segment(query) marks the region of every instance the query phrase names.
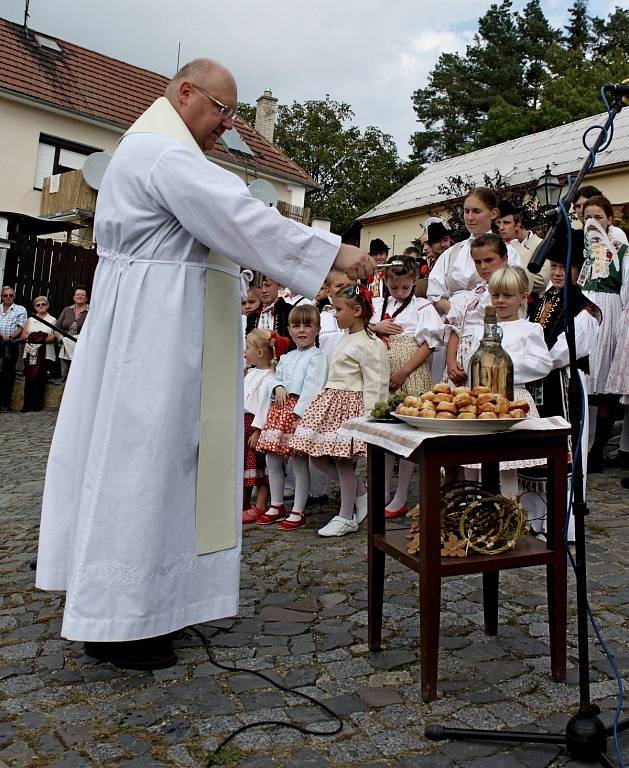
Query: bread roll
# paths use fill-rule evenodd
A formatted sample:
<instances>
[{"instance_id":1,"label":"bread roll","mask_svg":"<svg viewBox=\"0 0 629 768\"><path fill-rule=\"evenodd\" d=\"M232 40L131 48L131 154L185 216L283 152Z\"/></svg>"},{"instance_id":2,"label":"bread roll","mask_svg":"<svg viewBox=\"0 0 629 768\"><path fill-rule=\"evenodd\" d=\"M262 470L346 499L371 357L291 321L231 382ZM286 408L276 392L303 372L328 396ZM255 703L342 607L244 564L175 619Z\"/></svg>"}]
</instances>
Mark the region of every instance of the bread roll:
<instances>
[{"instance_id":1,"label":"bread roll","mask_svg":"<svg viewBox=\"0 0 629 768\"><path fill-rule=\"evenodd\" d=\"M474 413L468 412L459 412L458 416L457 414L457 419L476 419L476 415Z\"/></svg>"},{"instance_id":2,"label":"bread roll","mask_svg":"<svg viewBox=\"0 0 629 768\"><path fill-rule=\"evenodd\" d=\"M423 401L434 402L435 398L436 398L436 394L432 392L428 392L421 395L420 394L420 399Z\"/></svg>"},{"instance_id":3,"label":"bread roll","mask_svg":"<svg viewBox=\"0 0 629 768\"><path fill-rule=\"evenodd\" d=\"M459 413L470 413L474 415L475 417L478 412L478 408L476 405L472 404L470 405L459 408Z\"/></svg>"},{"instance_id":4,"label":"bread roll","mask_svg":"<svg viewBox=\"0 0 629 768\"><path fill-rule=\"evenodd\" d=\"M419 417L424 418L436 418L437 414L436 410L423 409L419 411Z\"/></svg>"},{"instance_id":5,"label":"bread roll","mask_svg":"<svg viewBox=\"0 0 629 768\"><path fill-rule=\"evenodd\" d=\"M476 396L483 394L490 393L491 391L489 387L481 386L477 386L472 389L472 394Z\"/></svg>"},{"instance_id":6,"label":"bread roll","mask_svg":"<svg viewBox=\"0 0 629 768\"><path fill-rule=\"evenodd\" d=\"M523 410L526 414L530 408L529 403L525 400L521 399L519 400L515 400L510 403L510 410L517 409Z\"/></svg>"},{"instance_id":7,"label":"bread roll","mask_svg":"<svg viewBox=\"0 0 629 768\"><path fill-rule=\"evenodd\" d=\"M459 387L455 387L453 391L453 395L457 396L456 395L465 393L470 394L471 392L471 388L466 386L457 386Z\"/></svg>"},{"instance_id":8,"label":"bread roll","mask_svg":"<svg viewBox=\"0 0 629 768\"><path fill-rule=\"evenodd\" d=\"M453 401L455 405L459 408L473 404L472 398L469 393L465 393L460 393L454 396L454 400Z\"/></svg>"},{"instance_id":9,"label":"bread roll","mask_svg":"<svg viewBox=\"0 0 629 768\"><path fill-rule=\"evenodd\" d=\"M439 419L454 419L458 418L452 413L447 411L444 411L437 413L436 418Z\"/></svg>"},{"instance_id":10,"label":"bread roll","mask_svg":"<svg viewBox=\"0 0 629 768\"><path fill-rule=\"evenodd\" d=\"M496 413L488 411L484 412L483 412L478 415L478 419L496 419L498 418L496 414Z\"/></svg>"},{"instance_id":11,"label":"bread roll","mask_svg":"<svg viewBox=\"0 0 629 768\"><path fill-rule=\"evenodd\" d=\"M453 413L451 414L456 414L457 412L456 406L452 403L448 402L438 402L436 409L437 413L446 412Z\"/></svg>"},{"instance_id":12,"label":"bread roll","mask_svg":"<svg viewBox=\"0 0 629 768\"><path fill-rule=\"evenodd\" d=\"M496 413L502 416L506 416L511 408L511 404L509 400L503 397L499 397L496 402Z\"/></svg>"},{"instance_id":13,"label":"bread roll","mask_svg":"<svg viewBox=\"0 0 629 768\"><path fill-rule=\"evenodd\" d=\"M451 390L449 385L445 383L441 383L434 385L432 389L433 393L439 394L440 393L451 394Z\"/></svg>"},{"instance_id":14,"label":"bread roll","mask_svg":"<svg viewBox=\"0 0 629 768\"><path fill-rule=\"evenodd\" d=\"M497 413L496 405L490 402L486 402L478 407L480 414L485 413Z\"/></svg>"},{"instance_id":15,"label":"bread roll","mask_svg":"<svg viewBox=\"0 0 629 768\"><path fill-rule=\"evenodd\" d=\"M440 393L435 395L433 402L437 403L444 402L453 402L453 395L444 393Z\"/></svg>"},{"instance_id":16,"label":"bread roll","mask_svg":"<svg viewBox=\"0 0 629 768\"><path fill-rule=\"evenodd\" d=\"M481 407L484 403L496 402L498 396L492 393L483 393L478 396L476 404Z\"/></svg>"},{"instance_id":17,"label":"bread roll","mask_svg":"<svg viewBox=\"0 0 629 768\"><path fill-rule=\"evenodd\" d=\"M513 409L509 411L508 417L514 419L526 418L527 414L524 410L520 409Z\"/></svg>"}]
</instances>

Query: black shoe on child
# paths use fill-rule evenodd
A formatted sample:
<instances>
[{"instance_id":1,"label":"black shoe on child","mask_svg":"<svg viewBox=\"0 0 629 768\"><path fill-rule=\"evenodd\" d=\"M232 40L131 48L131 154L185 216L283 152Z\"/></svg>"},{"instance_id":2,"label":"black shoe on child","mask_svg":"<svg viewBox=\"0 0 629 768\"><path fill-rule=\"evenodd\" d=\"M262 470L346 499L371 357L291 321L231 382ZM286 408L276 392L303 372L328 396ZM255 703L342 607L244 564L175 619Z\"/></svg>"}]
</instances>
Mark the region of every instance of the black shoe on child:
<instances>
[{"instance_id":1,"label":"black shoe on child","mask_svg":"<svg viewBox=\"0 0 629 768\"><path fill-rule=\"evenodd\" d=\"M624 477L626 478L621 479L620 484L623 488L628 489L629 489L629 477Z\"/></svg>"},{"instance_id":2,"label":"black shoe on child","mask_svg":"<svg viewBox=\"0 0 629 768\"><path fill-rule=\"evenodd\" d=\"M605 464L608 466L618 468L629 468L629 452L625 451L619 449L616 455L612 458L606 459Z\"/></svg>"},{"instance_id":3,"label":"black shoe on child","mask_svg":"<svg viewBox=\"0 0 629 768\"><path fill-rule=\"evenodd\" d=\"M116 642L84 642L85 654L103 661L107 661L120 668L147 671L166 668L177 664L178 658L173 648L171 635L134 641Z\"/></svg>"}]
</instances>

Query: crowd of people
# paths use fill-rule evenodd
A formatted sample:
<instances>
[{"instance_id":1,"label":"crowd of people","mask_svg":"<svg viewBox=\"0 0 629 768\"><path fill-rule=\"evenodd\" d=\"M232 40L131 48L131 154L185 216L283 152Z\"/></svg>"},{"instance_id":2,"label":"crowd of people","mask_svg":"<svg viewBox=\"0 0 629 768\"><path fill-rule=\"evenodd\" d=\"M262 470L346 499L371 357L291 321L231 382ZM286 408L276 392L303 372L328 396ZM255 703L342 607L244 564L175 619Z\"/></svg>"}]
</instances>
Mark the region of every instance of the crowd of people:
<instances>
[{"instance_id":1,"label":"crowd of people","mask_svg":"<svg viewBox=\"0 0 629 768\"><path fill-rule=\"evenodd\" d=\"M242 517L244 524L275 525L284 532L305 526L306 507L315 501L328 478L340 481L340 512L318 531L320 536L340 536L356 531L366 516L366 487L356 471L356 461L366 450L361 441L349 441L339 428L347 419L369 414L375 403L398 391L419 395L442 381L459 387L470 383L470 362L483 334L485 306L494 305L503 345L514 365L515 396L531 415L570 417L568 397L568 347L564 331L564 288L567 281L575 327L578 364L589 403L582 452L586 471L600 473L612 426L629 400L628 332L629 259L626 234L614 224L611 203L594 187L582 187L575 206L576 225L557 244L538 275L525 269L543 239L526 228L523 213L509 200L498 201L492 189L471 188L464 201L464 220L470 237L456 243L443 220L431 220L420 240L397 257L379 237L371 241L370 252L379 268L369 281L355 282L333 269L314 301L292 295L268 277L242 301L245 348L245 488ZM543 496L544 460L501 464L502 492L528 495L535 529L543 530L543 514L537 514L536 501ZM393 490L394 460L387 457L385 517L394 519L408 513L408 493L414 465L404 460L397 462L397 486ZM629 420L626 416L616 463L629 467ZM283 507L287 478L295 489L291 513ZM568 236L571 250L571 274L566 274Z\"/></svg>"},{"instance_id":2,"label":"crowd of people","mask_svg":"<svg viewBox=\"0 0 629 768\"><path fill-rule=\"evenodd\" d=\"M2 303L0 307L0 412L8 412L11 408L16 370L21 351L24 380L24 394L21 412L41 411L44 406L45 385L48 379L58 376L63 383L67 379L77 338L81 331L89 310L87 288L82 285L76 285L72 294L73 303L63 309L57 319L49 313L49 299L45 296L36 296L32 301L33 313L29 316L25 307L15 303L15 289L9 285L2 288Z\"/></svg>"}]
</instances>

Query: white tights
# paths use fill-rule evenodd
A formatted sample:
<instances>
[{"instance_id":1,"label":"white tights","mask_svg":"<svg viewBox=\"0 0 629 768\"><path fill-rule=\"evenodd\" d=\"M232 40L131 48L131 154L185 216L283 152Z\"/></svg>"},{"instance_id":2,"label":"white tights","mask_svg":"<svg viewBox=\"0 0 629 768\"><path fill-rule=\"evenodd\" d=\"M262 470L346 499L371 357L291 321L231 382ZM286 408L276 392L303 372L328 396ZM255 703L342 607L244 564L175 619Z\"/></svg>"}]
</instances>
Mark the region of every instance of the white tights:
<instances>
[{"instance_id":1,"label":"white tights","mask_svg":"<svg viewBox=\"0 0 629 768\"><path fill-rule=\"evenodd\" d=\"M397 510L406 505L408 498L408 492L415 464L401 458L399 458L398 481L396 492L390 502L386 505L385 509L393 511ZM391 497L391 488L395 457L390 454L385 454L385 501Z\"/></svg>"},{"instance_id":2,"label":"white tights","mask_svg":"<svg viewBox=\"0 0 629 768\"><path fill-rule=\"evenodd\" d=\"M357 477L352 459L324 457L311 457L312 464L327 474L330 478L339 480L341 495L341 504L339 515L345 519L350 520L354 517L354 505L356 496L363 496L367 490L365 485L361 479Z\"/></svg>"},{"instance_id":3,"label":"white tights","mask_svg":"<svg viewBox=\"0 0 629 768\"><path fill-rule=\"evenodd\" d=\"M295 492L293 506L293 513L303 513L308 497L310 489L310 477L308 457L304 456L293 456L292 460L295 483ZM271 495L271 506L280 507L283 503L285 479L284 468L284 456L267 452L266 459L269 477L269 484Z\"/></svg>"}]
</instances>

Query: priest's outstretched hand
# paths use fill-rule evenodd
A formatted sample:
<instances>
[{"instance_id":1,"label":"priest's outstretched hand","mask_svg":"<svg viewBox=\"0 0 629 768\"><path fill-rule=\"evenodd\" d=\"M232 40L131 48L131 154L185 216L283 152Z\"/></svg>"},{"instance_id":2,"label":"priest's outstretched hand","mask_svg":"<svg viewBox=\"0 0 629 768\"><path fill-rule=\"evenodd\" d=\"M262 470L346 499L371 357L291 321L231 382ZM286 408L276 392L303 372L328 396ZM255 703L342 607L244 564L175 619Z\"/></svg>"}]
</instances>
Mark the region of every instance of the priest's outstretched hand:
<instances>
[{"instance_id":1,"label":"priest's outstretched hand","mask_svg":"<svg viewBox=\"0 0 629 768\"><path fill-rule=\"evenodd\" d=\"M339 249L333 265L335 269L346 273L349 278L353 280L358 280L365 279L374 274L376 269L376 262L364 251L352 245L342 244Z\"/></svg>"}]
</instances>

